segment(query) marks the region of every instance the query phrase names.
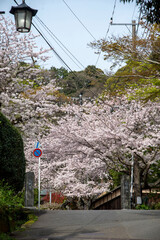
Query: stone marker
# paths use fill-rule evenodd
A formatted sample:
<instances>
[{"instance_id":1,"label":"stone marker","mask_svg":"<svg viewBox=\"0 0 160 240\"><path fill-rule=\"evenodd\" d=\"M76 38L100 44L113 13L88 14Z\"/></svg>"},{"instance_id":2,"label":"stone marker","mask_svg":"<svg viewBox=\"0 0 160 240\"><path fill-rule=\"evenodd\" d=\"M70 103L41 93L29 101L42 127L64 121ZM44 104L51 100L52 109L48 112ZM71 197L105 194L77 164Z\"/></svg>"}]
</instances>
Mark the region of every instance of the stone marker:
<instances>
[{"instance_id":1,"label":"stone marker","mask_svg":"<svg viewBox=\"0 0 160 240\"><path fill-rule=\"evenodd\" d=\"M25 175L25 207L34 207L34 173L32 172L27 172Z\"/></svg>"},{"instance_id":2,"label":"stone marker","mask_svg":"<svg viewBox=\"0 0 160 240\"><path fill-rule=\"evenodd\" d=\"M123 175L121 179L121 209L130 209L131 207L130 191L130 177L127 175Z\"/></svg>"}]
</instances>

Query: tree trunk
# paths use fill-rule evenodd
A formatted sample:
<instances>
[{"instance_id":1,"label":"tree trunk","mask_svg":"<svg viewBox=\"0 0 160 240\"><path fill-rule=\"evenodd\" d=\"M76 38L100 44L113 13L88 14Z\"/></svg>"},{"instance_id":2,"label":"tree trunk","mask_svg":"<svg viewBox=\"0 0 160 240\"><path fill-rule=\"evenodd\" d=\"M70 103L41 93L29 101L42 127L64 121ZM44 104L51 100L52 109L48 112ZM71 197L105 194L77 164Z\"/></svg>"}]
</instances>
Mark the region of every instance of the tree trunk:
<instances>
[{"instance_id":1,"label":"tree trunk","mask_svg":"<svg viewBox=\"0 0 160 240\"><path fill-rule=\"evenodd\" d=\"M140 173L140 169L139 164L137 159L135 159L134 164L134 190L135 202L136 206L138 204L142 204L141 191L141 186Z\"/></svg>"}]
</instances>

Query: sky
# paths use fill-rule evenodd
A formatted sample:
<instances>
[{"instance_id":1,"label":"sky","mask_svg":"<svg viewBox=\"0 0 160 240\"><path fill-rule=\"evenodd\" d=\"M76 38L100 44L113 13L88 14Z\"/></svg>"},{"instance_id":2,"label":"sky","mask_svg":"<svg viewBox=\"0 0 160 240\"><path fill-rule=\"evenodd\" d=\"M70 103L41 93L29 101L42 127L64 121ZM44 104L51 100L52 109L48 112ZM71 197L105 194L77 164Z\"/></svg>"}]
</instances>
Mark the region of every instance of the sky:
<instances>
[{"instance_id":1,"label":"sky","mask_svg":"<svg viewBox=\"0 0 160 240\"><path fill-rule=\"evenodd\" d=\"M89 43L104 38L109 27L107 38L113 35L118 36L129 35L132 29L129 25L129 30L124 26L117 26L111 25L109 29L110 18L112 17L115 1L116 0L26 0L26 4L33 8L38 10L37 16L33 18L35 24L41 32L43 32L55 50L72 71L80 71L85 69L89 65L94 65L106 72L110 70L111 62L107 61L103 59L103 54L101 54L98 61L98 56L92 48L88 46ZM123 4L120 0L117 0L113 17L113 23L131 23L132 19L138 21L139 14L139 10L135 3L136 2ZM38 23L37 17L48 27L54 35L74 56L79 62L75 60L77 64L75 64L59 46L53 38L51 38L44 28ZM48 69L53 66L57 68L63 67L67 68L52 50L49 54L50 57L48 61L44 63L39 63L42 65L40 66ZM14 20L14 16L9 13L11 6L16 6L14 0L0 0L0 11L6 11L5 16ZM50 48L48 46L42 37L37 37L36 42L37 46L46 49ZM37 35L37 32L32 25L32 32ZM17 0L20 5L23 0Z\"/></svg>"}]
</instances>

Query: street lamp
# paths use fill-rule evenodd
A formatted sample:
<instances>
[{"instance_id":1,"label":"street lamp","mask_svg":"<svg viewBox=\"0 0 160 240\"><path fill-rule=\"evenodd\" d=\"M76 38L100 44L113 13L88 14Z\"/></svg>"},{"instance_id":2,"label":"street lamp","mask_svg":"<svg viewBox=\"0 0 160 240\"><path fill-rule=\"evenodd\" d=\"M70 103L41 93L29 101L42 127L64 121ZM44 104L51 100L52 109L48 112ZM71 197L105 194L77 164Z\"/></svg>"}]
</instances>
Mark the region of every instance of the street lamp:
<instances>
[{"instance_id":1,"label":"street lamp","mask_svg":"<svg viewBox=\"0 0 160 240\"><path fill-rule=\"evenodd\" d=\"M16 30L22 33L26 33L30 31L32 21L32 17L35 16L38 10L33 9L28 6L25 2L25 0L23 0L22 4L18 5L17 7L13 7L13 5L10 11L10 13L14 15L15 19L16 26Z\"/></svg>"}]
</instances>

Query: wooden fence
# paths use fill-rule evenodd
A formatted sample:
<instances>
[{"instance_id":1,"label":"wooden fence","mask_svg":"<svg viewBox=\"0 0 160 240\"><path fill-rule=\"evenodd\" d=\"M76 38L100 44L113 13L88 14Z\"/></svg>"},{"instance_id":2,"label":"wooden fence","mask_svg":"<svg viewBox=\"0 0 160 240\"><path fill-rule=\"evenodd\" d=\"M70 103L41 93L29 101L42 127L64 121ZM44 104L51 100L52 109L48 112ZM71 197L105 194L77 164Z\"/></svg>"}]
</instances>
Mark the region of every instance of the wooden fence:
<instances>
[{"instance_id":1,"label":"wooden fence","mask_svg":"<svg viewBox=\"0 0 160 240\"><path fill-rule=\"evenodd\" d=\"M91 209L98 210L108 210L121 209L121 186L118 187L110 192L101 194L97 199L92 202ZM142 192L142 197L143 203L151 206L152 204L153 203L160 202L160 189L158 188L156 189L143 189Z\"/></svg>"},{"instance_id":2,"label":"wooden fence","mask_svg":"<svg viewBox=\"0 0 160 240\"><path fill-rule=\"evenodd\" d=\"M92 203L91 208L96 210L113 209L121 209L121 188L120 186L118 187L112 191L101 195Z\"/></svg>"}]
</instances>

